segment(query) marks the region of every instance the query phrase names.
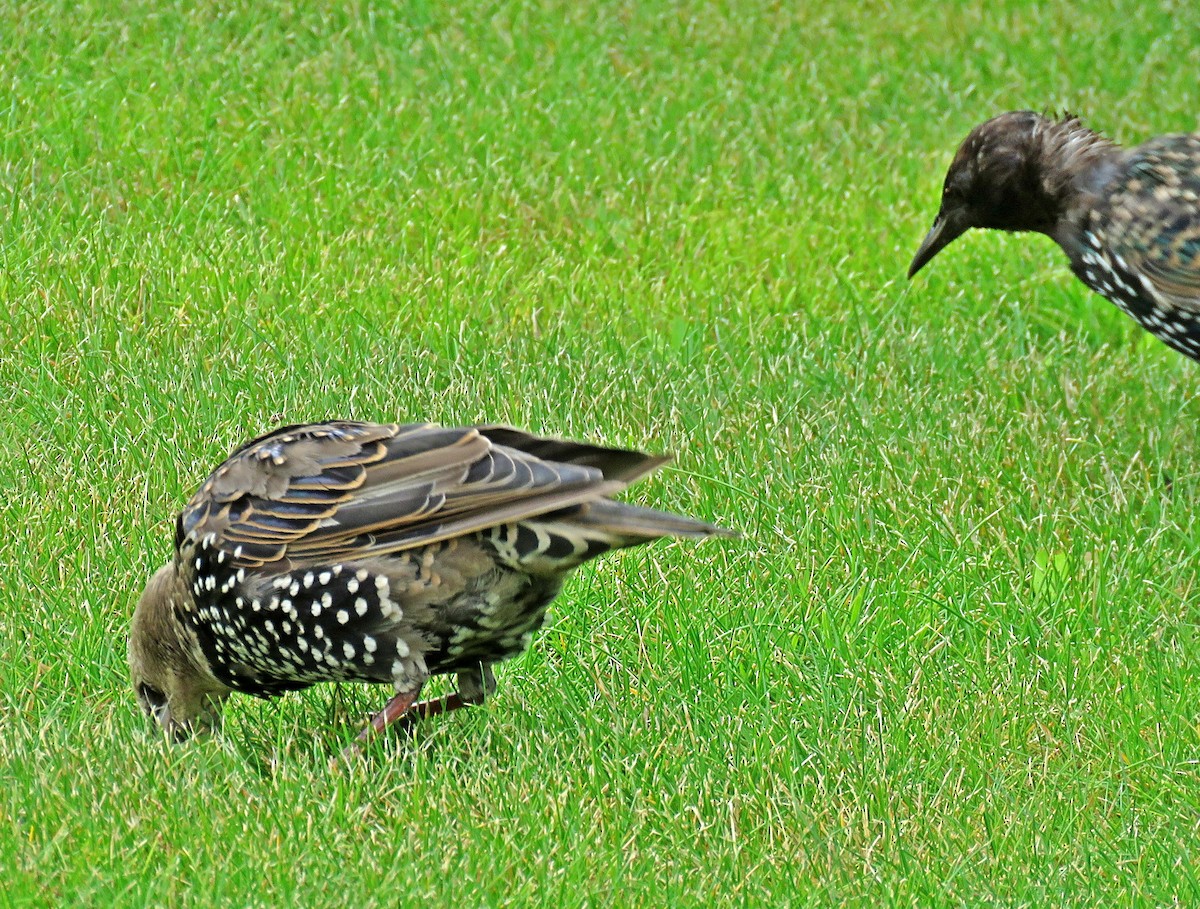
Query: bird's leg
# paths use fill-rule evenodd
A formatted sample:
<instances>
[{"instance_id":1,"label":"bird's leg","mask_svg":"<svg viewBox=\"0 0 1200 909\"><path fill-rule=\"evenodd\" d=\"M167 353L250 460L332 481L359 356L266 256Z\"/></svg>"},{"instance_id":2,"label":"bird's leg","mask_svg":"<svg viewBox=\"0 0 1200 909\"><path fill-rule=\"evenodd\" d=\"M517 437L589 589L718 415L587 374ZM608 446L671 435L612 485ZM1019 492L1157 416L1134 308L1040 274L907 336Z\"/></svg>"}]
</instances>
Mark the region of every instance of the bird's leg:
<instances>
[{"instance_id":1,"label":"bird's leg","mask_svg":"<svg viewBox=\"0 0 1200 909\"><path fill-rule=\"evenodd\" d=\"M491 664L481 663L477 670L471 670L458 673L458 691L444 697L423 701L414 705L409 711L406 724L421 719L425 719L468 706L480 705L497 687Z\"/></svg>"},{"instance_id":2,"label":"bird's leg","mask_svg":"<svg viewBox=\"0 0 1200 909\"><path fill-rule=\"evenodd\" d=\"M409 712L421 690L419 686L412 691L400 692L394 695L379 712L372 716L369 724L356 738L355 742L345 748L341 755L343 759L350 760L362 754L364 746L388 727Z\"/></svg>"},{"instance_id":3,"label":"bird's leg","mask_svg":"<svg viewBox=\"0 0 1200 909\"><path fill-rule=\"evenodd\" d=\"M389 726L397 723L407 729L418 720L426 719L464 707L482 704L487 697L495 691L497 684L490 664L481 663L477 669L458 673L459 690L447 696L414 703L421 690L420 686L410 692L398 693L388 701L382 709L372 717L370 723L341 754L342 759L349 761L362 754L365 745Z\"/></svg>"},{"instance_id":4,"label":"bird's leg","mask_svg":"<svg viewBox=\"0 0 1200 909\"><path fill-rule=\"evenodd\" d=\"M406 724L422 719L426 719L461 708L470 704L457 692L442 697L429 699L413 705L405 719Z\"/></svg>"},{"instance_id":5,"label":"bird's leg","mask_svg":"<svg viewBox=\"0 0 1200 909\"><path fill-rule=\"evenodd\" d=\"M359 734L357 742L364 743L382 732L387 727L408 713L420 692L420 686L413 691L398 693L391 698L380 711L371 718L370 725Z\"/></svg>"}]
</instances>

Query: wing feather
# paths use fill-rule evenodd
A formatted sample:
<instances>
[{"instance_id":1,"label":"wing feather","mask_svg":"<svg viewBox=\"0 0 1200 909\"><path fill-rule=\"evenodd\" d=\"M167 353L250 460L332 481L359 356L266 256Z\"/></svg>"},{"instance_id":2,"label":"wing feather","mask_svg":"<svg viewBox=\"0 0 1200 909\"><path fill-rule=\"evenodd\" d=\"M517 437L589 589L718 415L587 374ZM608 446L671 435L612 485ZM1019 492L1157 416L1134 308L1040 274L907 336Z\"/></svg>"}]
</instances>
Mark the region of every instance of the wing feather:
<instances>
[{"instance_id":1,"label":"wing feather","mask_svg":"<svg viewBox=\"0 0 1200 909\"><path fill-rule=\"evenodd\" d=\"M211 539L238 565L255 566L285 558L295 561L341 561L396 552L607 497L665 460L635 452L542 439L502 427L443 428L429 424L385 425L344 421L287 427L247 443L232 454L201 487L180 516L181 542Z\"/></svg>"},{"instance_id":2,"label":"wing feather","mask_svg":"<svg viewBox=\"0 0 1200 909\"><path fill-rule=\"evenodd\" d=\"M1106 232L1112 248L1132 273L1143 277L1157 295L1171 304L1194 313L1200 311L1200 134L1159 137L1131 151L1128 170L1132 176L1110 204L1107 217L1113 222Z\"/></svg>"}]
</instances>

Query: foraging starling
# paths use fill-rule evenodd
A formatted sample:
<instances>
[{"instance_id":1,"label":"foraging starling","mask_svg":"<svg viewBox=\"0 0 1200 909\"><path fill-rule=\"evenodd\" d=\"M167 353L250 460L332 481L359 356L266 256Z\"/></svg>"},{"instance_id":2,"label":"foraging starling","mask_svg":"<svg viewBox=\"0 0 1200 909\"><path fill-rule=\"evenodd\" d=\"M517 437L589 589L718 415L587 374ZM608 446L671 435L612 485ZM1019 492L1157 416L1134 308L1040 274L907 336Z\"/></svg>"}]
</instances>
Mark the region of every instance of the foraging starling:
<instances>
[{"instance_id":1,"label":"foraging starling","mask_svg":"<svg viewBox=\"0 0 1200 909\"><path fill-rule=\"evenodd\" d=\"M491 666L525 651L569 571L609 549L641 544L666 535L698 538L731 533L699 520L613 501L610 496L666 462L666 457L539 437L506 427L444 428L428 424L384 425L345 421L285 427L241 446L207 479L177 519L174 559L152 577L135 610L128 647L134 691L143 710L176 738L217 723L222 702L234 690L266 698L331 680L391 683L397 692L360 737L361 741L407 713L427 715L482 701L496 688ZM457 694L413 706L424 682L432 675L457 673Z\"/></svg>"},{"instance_id":2,"label":"foraging starling","mask_svg":"<svg viewBox=\"0 0 1200 909\"><path fill-rule=\"evenodd\" d=\"M912 261L908 274L910 278L950 242L972 227L1043 232L1067 252L1073 272L1090 288L1110 300L1166 344L1193 359L1200 359L1200 134L1162 136L1126 150L1082 125L1077 117L1051 118L1031 111L1007 112L976 127L960 146L945 179L939 214Z\"/></svg>"}]
</instances>

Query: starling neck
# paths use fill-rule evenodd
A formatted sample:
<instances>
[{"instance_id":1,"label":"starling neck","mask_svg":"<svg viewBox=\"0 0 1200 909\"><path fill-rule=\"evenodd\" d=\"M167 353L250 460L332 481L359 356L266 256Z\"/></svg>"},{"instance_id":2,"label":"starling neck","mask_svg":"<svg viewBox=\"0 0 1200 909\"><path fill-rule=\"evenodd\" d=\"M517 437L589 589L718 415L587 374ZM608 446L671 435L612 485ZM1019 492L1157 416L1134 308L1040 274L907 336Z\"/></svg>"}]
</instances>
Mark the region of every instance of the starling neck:
<instances>
[{"instance_id":1,"label":"starling neck","mask_svg":"<svg viewBox=\"0 0 1200 909\"><path fill-rule=\"evenodd\" d=\"M1039 136L1037 163L1040 187L1056 216L1050 236L1070 254L1078 244L1086 215L1099 201L1105 185L1114 174L1121 151L1120 147L1098 133L1083 126L1076 117L1068 117L1062 120L1046 120Z\"/></svg>"}]
</instances>

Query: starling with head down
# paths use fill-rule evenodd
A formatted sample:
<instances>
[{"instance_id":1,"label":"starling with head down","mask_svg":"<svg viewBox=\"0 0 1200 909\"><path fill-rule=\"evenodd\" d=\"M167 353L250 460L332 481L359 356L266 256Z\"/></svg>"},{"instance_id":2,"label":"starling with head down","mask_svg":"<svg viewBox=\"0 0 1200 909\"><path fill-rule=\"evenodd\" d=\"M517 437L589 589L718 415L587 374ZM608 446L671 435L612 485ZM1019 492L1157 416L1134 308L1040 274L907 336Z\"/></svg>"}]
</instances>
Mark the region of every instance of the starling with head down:
<instances>
[{"instance_id":1,"label":"starling with head down","mask_svg":"<svg viewBox=\"0 0 1200 909\"><path fill-rule=\"evenodd\" d=\"M609 497L669 460L639 452L538 437L506 427L444 428L428 424L384 425L346 421L285 427L238 448L207 480L177 518L174 559L153 576L133 613L128 656L135 693L143 710L176 739L217 723L222 702L233 691L268 697L334 680L391 684L396 694L359 737L363 741L403 716L427 715L482 701L496 688L491 666L525 651L568 572L603 552L671 536L698 538L731 533L703 521L614 501ZM437 674L456 674L458 691L448 698L416 704L424 681Z\"/></svg>"},{"instance_id":2,"label":"starling with head down","mask_svg":"<svg viewBox=\"0 0 1200 909\"><path fill-rule=\"evenodd\" d=\"M1054 118L1028 111L1004 113L975 128L960 146L945 178L939 214L909 267L910 278L951 242L971 227L1044 233L1065 250L1074 273L1090 288L1110 300L1166 344L1193 359L1200 359L1200 134L1164 135L1132 148L1123 148L1082 125L1077 117Z\"/></svg>"}]
</instances>

